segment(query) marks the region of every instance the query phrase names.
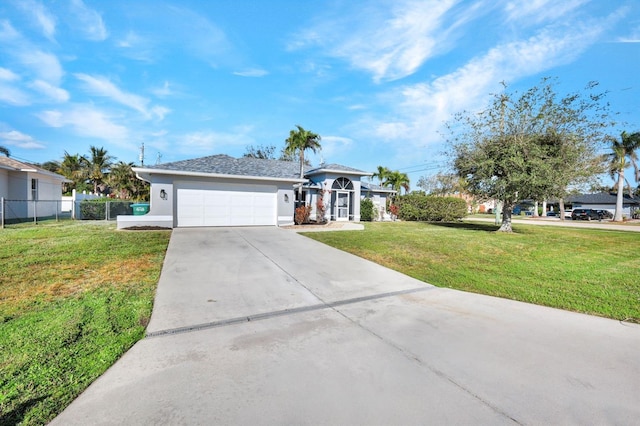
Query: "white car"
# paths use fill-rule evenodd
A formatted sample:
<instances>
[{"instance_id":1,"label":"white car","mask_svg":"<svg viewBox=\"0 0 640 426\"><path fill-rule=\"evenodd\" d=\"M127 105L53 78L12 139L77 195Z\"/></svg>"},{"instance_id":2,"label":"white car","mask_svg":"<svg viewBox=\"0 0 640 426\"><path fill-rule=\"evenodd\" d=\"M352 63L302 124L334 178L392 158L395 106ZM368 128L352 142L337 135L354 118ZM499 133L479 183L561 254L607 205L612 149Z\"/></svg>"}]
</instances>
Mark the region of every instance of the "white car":
<instances>
[{"instance_id":1,"label":"white car","mask_svg":"<svg viewBox=\"0 0 640 426\"><path fill-rule=\"evenodd\" d=\"M564 214L564 218L567 219L572 219L572 210L565 210Z\"/></svg>"}]
</instances>

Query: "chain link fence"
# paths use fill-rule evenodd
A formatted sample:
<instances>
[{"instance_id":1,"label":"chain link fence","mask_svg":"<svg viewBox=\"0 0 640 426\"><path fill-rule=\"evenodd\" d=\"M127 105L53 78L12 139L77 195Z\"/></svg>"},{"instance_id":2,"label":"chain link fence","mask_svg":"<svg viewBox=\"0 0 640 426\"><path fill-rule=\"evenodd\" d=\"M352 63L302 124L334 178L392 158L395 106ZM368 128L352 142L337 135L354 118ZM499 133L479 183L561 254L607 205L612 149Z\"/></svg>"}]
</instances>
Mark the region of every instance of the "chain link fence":
<instances>
[{"instance_id":1,"label":"chain link fence","mask_svg":"<svg viewBox=\"0 0 640 426\"><path fill-rule=\"evenodd\" d=\"M32 223L36 224L43 221L76 219L81 220L98 220L115 221L118 215L132 215L133 211L131 205L135 203L131 201L113 200L105 199L72 201L66 200L11 200L0 197L0 227L3 228L12 224Z\"/></svg>"}]
</instances>

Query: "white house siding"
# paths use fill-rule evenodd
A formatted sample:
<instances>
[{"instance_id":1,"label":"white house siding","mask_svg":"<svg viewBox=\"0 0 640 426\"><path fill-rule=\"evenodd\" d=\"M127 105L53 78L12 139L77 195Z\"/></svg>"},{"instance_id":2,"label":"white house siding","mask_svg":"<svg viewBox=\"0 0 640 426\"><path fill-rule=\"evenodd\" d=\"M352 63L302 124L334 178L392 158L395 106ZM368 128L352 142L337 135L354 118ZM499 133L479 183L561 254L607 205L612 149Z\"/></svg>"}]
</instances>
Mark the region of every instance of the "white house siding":
<instances>
[{"instance_id":1,"label":"white house siding","mask_svg":"<svg viewBox=\"0 0 640 426\"><path fill-rule=\"evenodd\" d=\"M195 177L179 176L168 174L151 174L146 171L139 173L141 178L151 183L150 204L150 209L148 214L136 218L119 216L118 228L133 226L143 226L145 222L162 222L162 226L173 227L181 226L178 219L179 209L178 191L182 188L188 188L196 185L222 188L226 185L231 185L226 188L231 188L235 185L241 185L234 188L240 188L244 185L268 188L268 192L273 194L273 212L267 224L283 226L293 224L295 197L291 182L263 180L225 178L215 177L209 178L202 176ZM234 219L229 215L228 223L232 226Z\"/></svg>"}]
</instances>

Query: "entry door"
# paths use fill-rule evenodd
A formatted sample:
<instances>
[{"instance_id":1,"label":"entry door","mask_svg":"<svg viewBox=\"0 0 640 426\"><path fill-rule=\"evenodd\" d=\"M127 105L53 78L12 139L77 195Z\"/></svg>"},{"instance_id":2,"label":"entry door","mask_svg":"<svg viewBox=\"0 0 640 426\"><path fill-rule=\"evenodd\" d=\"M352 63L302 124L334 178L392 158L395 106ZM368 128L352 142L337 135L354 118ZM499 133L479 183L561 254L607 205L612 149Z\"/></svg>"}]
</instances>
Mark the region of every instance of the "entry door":
<instances>
[{"instance_id":1,"label":"entry door","mask_svg":"<svg viewBox=\"0 0 640 426\"><path fill-rule=\"evenodd\" d=\"M349 192L337 192L336 205L336 221L349 221Z\"/></svg>"}]
</instances>

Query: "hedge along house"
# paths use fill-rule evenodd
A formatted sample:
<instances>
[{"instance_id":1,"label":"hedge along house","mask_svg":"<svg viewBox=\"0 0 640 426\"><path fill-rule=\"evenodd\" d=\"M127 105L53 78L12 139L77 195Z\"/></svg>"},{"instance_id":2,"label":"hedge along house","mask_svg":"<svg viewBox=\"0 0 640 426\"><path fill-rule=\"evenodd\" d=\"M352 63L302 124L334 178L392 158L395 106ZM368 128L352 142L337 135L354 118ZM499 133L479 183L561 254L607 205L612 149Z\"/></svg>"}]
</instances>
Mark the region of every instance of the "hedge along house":
<instances>
[{"instance_id":1,"label":"hedge along house","mask_svg":"<svg viewBox=\"0 0 640 426\"><path fill-rule=\"evenodd\" d=\"M118 228L153 226L169 228L180 227L224 226L283 226L294 224L294 215L299 188L302 184L303 201L312 207L312 218L316 216L317 201L321 196L327 209L325 216L329 219L360 221L361 177L371 175L366 172L335 164L312 169L307 166L304 179L299 177L299 163L284 161L242 157L237 159L226 155L214 155L206 157L157 165L152 167L139 167L133 168L139 178L151 184L149 213L142 216L118 216Z\"/></svg>"}]
</instances>

